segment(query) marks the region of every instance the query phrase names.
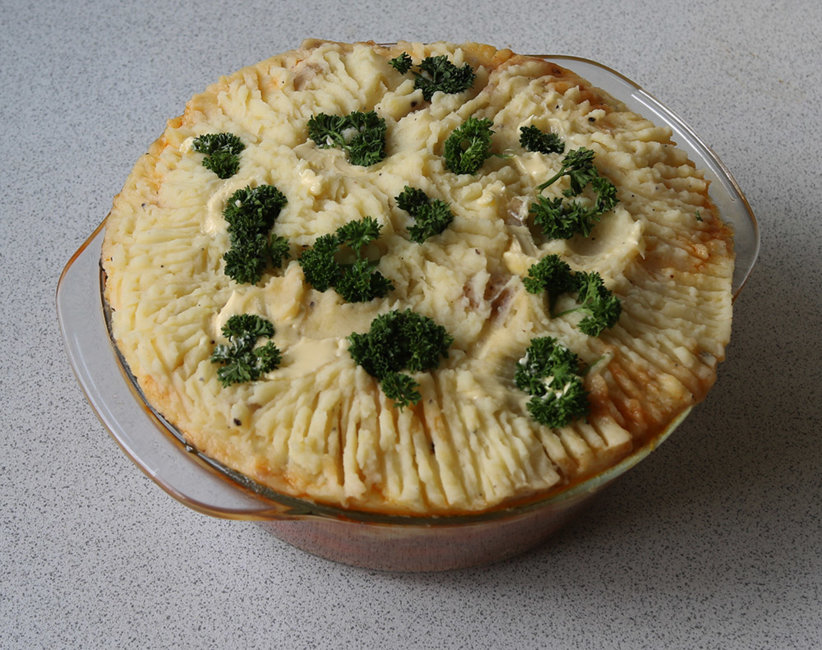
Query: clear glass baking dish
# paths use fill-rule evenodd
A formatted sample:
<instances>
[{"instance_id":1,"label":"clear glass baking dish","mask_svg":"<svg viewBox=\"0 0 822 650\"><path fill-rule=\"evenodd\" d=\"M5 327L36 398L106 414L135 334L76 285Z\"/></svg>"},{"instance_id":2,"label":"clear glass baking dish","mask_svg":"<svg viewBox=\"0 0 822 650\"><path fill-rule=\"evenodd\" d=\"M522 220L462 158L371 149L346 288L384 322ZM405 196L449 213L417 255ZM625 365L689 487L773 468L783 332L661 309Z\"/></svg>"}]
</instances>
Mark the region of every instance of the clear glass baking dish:
<instances>
[{"instance_id":1,"label":"clear glass baking dish","mask_svg":"<svg viewBox=\"0 0 822 650\"><path fill-rule=\"evenodd\" d=\"M327 506L273 492L228 469L187 445L180 434L148 406L110 339L101 291L100 256L105 220L65 265L57 289L58 318L70 361L78 381L97 416L123 450L140 469L170 495L192 509L214 517L257 521L279 538L316 555L354 565L384 570L417 571L441 570L486 564L518 554L541 543L596 493L638 463L671 434L689 413L683 413L663 434L607 470L565 490L528 503L470 516L444 517L407 517L382 515ZM677 142L711 181L710 195L724 218L734 228L736 257L733 285L734 300L746 282L759 253L759 230L754 214L730 172L704 142L679 117L626 77L596 62L572 56L539 55L573 71L655 123L669 125Z\"/></svg>"}]
</instances>

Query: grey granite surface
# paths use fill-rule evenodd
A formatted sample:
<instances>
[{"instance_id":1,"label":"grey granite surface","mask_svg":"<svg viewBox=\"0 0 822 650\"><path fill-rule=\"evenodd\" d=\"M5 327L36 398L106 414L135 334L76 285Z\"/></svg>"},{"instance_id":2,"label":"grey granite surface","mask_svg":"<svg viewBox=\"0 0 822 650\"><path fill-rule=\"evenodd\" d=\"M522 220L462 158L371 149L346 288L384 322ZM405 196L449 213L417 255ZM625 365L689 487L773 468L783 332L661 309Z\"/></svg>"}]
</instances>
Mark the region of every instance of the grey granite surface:
<instances>
[{"instance_id":1,"label":"grey granite surface","mask_svg":"<svg viewBox=\"0 0 822 650\"><path fill-rule=\"evenodd\" d=\"M0 648L814 648L822 647L822 358L822 127L818 116L822 100L821 5L817 2L485 2L359 2L356 9L332 2L73 2L0 0L0 306L0 410L5 425L0 440ZM128 460L96 418L76 383L59 333L54 297L61 268L103 218L133 163L191 95L221 75L294 46L305 36L347 40L479 40L519 51L572 54L601 61L638 82L689 122L733 172L761 223L762 249L759 264L735 306L734 337L715 389L672 438L545 545L521 557L491 567L438 574L388 574L342 566L299 552L250 523L213 519L190 510L168 496Z\"/></svg>"}]
</instances>

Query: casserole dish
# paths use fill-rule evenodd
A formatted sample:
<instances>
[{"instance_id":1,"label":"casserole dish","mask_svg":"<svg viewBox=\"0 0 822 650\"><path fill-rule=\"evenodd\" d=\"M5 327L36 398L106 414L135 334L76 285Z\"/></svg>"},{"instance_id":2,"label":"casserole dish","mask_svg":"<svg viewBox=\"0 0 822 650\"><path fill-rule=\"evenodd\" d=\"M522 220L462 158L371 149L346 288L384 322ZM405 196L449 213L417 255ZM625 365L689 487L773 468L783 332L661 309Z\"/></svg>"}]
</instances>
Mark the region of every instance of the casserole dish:
<instances>
[{"instance_id":1,"label":"casserole dish","mask_svg":"<svg viewBox=\"0 0 822 650\"><path fill-rule=\"evenodd\" d=\"M69 261L60 279L57 295L58 313L69 356L80 384L97 415L127 455L166 492L192 509L213 516L257 521L277 537L300 548L329 559L368 568L405 571L442 570L485 564L518 554L543 541L600 490L643 459L675 430L688 414L686 410L658 435L614 466L547 497L476 514L434 517L387 515L325 505L281 494L254 482L188 446L181 434L148 405L111 340L101 286L100 251L104 227L102 223ZM730 173L705 144L680 119L630 80L598 63L569 56L542 56L545 60L564 66L626 104L634 112L673 129L674 139L711 181L710 197L734 232L736 259L733 281L734 297L740 292L757 258L759 243L758 225L748 204Z\"/></svg>"}]
</instances>

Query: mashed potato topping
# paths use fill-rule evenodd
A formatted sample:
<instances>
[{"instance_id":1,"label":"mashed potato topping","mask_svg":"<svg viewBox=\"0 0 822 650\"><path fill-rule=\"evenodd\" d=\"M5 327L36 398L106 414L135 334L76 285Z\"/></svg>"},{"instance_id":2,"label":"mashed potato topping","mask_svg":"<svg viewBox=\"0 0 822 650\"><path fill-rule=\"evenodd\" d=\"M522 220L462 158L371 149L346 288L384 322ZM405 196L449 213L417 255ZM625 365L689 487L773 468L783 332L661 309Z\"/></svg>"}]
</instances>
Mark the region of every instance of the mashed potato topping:
<instances>
[{"instance_id":1,"label":"mashed potato topping","mask_svg":"<svg viewBox=\"0 0 822 650\"><path fill-rule=\"evenodd\" d=\"M660 433L686 409L702 399L713 382L731 332L732 235L708 197L708 182L671 140L670 130L652 124L567 70L541 60L478 44L400 44L391 47L307 40L300 48L237 71L194 97L133 169L108 218L102 258L115 341L149 401L200 451L268 487L295 496L349 508L415 515L476 512L558 490L613 464ZM558 171L562 155L528 152L519 143L519 128L530 124L559 135L568 149L593 149L598 172L616 185L618 202L587 237L548 240L528 215L539 185ZM438 369L414 375L422 399L416 405L399 410L348 352L348 334L367 331L376 315L408 307L446 327L454 341ZM347 303L333 290L320 292L307 283L297 257L319 237L366 215L381 223L378 270L392 282L394 290L369 302ZM532 338L554 336L585 362L591 414L556 430L537 424L525 409L528 396L514 385L514 370ZM237 283L225 274L223 255L230 248L224 206L236 189L274 184L288 198L272 230L289 241L291 258L253 285ZM597 271L623 307L618 323L594 338L576 328L580 314L550 317L546 295L528 293L521 283L529 268L547 254L557 254L576 271ZM229 316L249 313L273 322L283 363L257 381L223 386L210 357ZM368 168L351 164L342 150L320 147L307 136L307 121L318 113L339 115L372 110L386 120L386 158ZM443 54L457 66L469 64L477 75L470 90L424 99L410 74L401 74L388 61L405 51L415 60ZM492 155L475 174L456 174L446 169L442 155L445 138L471 115L493 120ZM407 236L413 220L395 201L406 185L448 203L455 218L443 232L417 244ZM245 145L237 173L223 180L206 167L191 142L208 133L234 133Z\"/></svg>"}]
</instances>

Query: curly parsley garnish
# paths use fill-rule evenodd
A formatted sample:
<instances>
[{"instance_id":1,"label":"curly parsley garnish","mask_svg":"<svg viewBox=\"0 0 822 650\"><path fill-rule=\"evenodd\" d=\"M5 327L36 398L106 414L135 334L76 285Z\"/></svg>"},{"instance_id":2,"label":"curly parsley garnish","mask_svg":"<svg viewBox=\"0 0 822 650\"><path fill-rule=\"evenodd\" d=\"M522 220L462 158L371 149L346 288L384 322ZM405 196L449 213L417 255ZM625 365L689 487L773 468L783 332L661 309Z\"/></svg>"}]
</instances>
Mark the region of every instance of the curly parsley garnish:
<instances>
[{"instance_id":1,"label":"curly parsley garnish","mask_svg":"<svg viewBox=\"0 0 822 650\"><path fill-rule=\"evenodd\" d=\"M538 186L538 190L543 190L564 176L568 176L570 181L570 189L563 192L567 197L580 194L586 185L599 175L593 164L595 152L582 147L571 151L563 159L561 168L556 174Z\"/></svg>"},{"instance_id":2,"label":"curly parsley garnish","mask_svg":"<svg viewBox=\"0 0 822 650\"><path fill-rule=\"evenodd\" d=\"M393 288L393 284L378 271L374 269L378 261L371 261L364 256L363 249L370 243L378 238L382 226L372 217L367 216L360 220L351 221L338 228L335 233L323 235L317 238L313 246L303 251L298 260L307 281L318 291L325 291L333 287L343 299L349 302L365 302L385 295ZM353 252L354 258L353 263L343 263L338 259L346 248Z\"/></svg>"},{"instance_id":3,"label":"curly parsley garnish","mask_svg":"<svg viewBox=\"0 0 822 650\"><path fill-rule=\"evenodd\" d=\"M539 337L531 340L524 357L517 363L514 379L517 387L532 396L527 404L527 408L532 417L539 423L552 428L562 427L572 420L587 416L589 410L588 395L583 386L580 362L577 355L551 337Z\"/></svg>"},{"instance_id":4,"label":"curly parsley garnish","mask_svg":"<svg viewBox=\"0 0 822 650\"><path fill-rule=\"evenodd\" d=\"M194 151L206 154L202 164L222 179L227 179L234 175L239 169L239 154L244 150L245 146L237 136L231 133L214 133L202 135L194 139L192 147Z\"/></svg>"},{"instance_id":5,"label":"curly parsley garnish","mask_svg":"<svg viewBox=\"0 0 822 650\"><path fill-rule=\"evenodd\" d=\"M487 158L491 156L491 136L495 133L492 129L493 122L486 118L476 118L471 116L451 133L444 143L443 157L447 169L458 174L473 174L477 172Z\"/></svg>"},{"instance_id":6,"label":"curly parsley garnish","mask_svg":"<svg viewBox=\"0 0 822 650\"><path fill-rule=\"evenodd\" d=\"M223 215L228 224L228 230L231 247L224 255L225 273L238 283L255 284L259 281L266 269L270 267L279 267L289 256L289 244L285 238L271 234L271 230L282 208L287 202L286 198L274 185L261 185L253 188L248 186L233 193L229 198L223 211Z\"/></svg>"},{"instance_id":7,"label":"curly parsley garnish","mask_svg":"<svg viewBox=\"0 0 822 650\"><path fill-rule=\"evenodd\" d=\"M389 60L389 64L402 74L406 74L413 66L413 59L407 52L403 52L393 59Z\"/></svg>"},{"instance_id":8,"label":"curly parsley garnish","mask_svg":"<svg viewBox=\"0 0 822 650\"><path fill-rule=\"evenodd\" d=\"M607 179L601 176L593 163L594 151L584 148L569 151L563 160L560 171L536 188L541 191L566 175L569 179L571 185L562 192L566 200L560 197L550 198L541 195L537 195L537 201L530 206L530 213L535 223L541 227L548 238L555 239L569 239L578 233L587 237L603 214L613 209L618 203L615 186ZM597 196L591 205L577 200L567 200L581 194L588 185Z\"/></svg>"},{"instance_id":9,"label":"curly parsley garnish","mask_svg":"<svg viewBox=\"0 0 822 650\"><path fill-rule=\"evenodd\" d=\"M407 374L399 372L388 372L382 378L380 382L380 386L384 394L395 402L396 406L401 410L405 407L419 402L421 395L417 389L419 385L413 377Z\"/></svg>"},{"instance_id":10,"label":"curly parsley garnish","mask_svg":"<svg viewBox=\"0 0 822 650\"><path fill-rule=\"evenodd\" d=\"M598 336L603 330L614 326L618 320L621 313L621 301L606 287L600 275L596 272L573 272L570 266L556 254L546 256L529 268L527 277L523 278L523 283L527 291L534 294L544 291L548 293L550 310L554 318L579 311L586 315L578 324L579 330L590 336ZM561 294L575 293L578 306L553 315L555 303Z\"/></svg>"},{"instance_id":11,"label":"curly parsley garnish","mask_svg":"<svg viewBox=\"0 0 822 650\"><path fill-rule=\"evenodd\" d=\"M590 336L598 336L604 329L612 327L616 324L621 313L621 302L611 291L606 288L600 275L595 272L579 272L574 275L578 306L557 315L579 311L587 315L577 324L580 330Z\"/></svg>"},{"instance_id":12,"label":"curly parsley garnish","mask_svg":"<svg viewBox=\"0 0 822 650\"><path fill-rule=\"evenodd\" d=\"M431 101L434 93L438 91L448 94L455 94L471 88L476 76L474 71L468 64L458 67L448 60L446 55L433 56L424 58L418 66L414 66L411 56L404 52L388 62L403 75L410 71L415 77L415 88L421 90L425 101Z\"/></svg>"},{"instance_id":13,"label":"curly parsley garnish","mask_svg":"<svg viewBox=\"0 0 822 650\"><path fill-rule=\"evenodd\" d=\"M404 311L395 310L376 317L372 322L369 331L365 333L353 333L348 336L350 354L355 362L380 381L381 390L400 408L417 403L421 398L416 380L404 372L423 372L435 369L439 364L441 358L447 358L449 348L454 338L441 326L429 318L408 309Z\"/></svg>"},{"instance_id":14,"label":"curly parsley garnish","mask_svg":"<svg viewBox=\"0 0 822 650\"><path fill-rule=\"evenodd\" d=\"M552 132L544 132L534 125L520 127L520 135L519 142L522 147L529 151L546 154L555 153L561 153L565 150L565 145L561 138L556 134Z\"/></svg>"},{"instance_id":15,"label":"curly parsley garnish","mask_svg":"<svg viewBox=\"0 0 822 650\"><path fill-rule=\"evenodd\" d=\"M257 380L263 374L277 368L281 362L281 352L271 340L259 347L254 347L260 337L272 338L275 332L273 324L262 317L252 314L238 314L230 317L222 328L222 333L230 343L216 345L210 359L213 363L222 364L216 373L223 386Z\"/></svg>"},{"instance_id":16,"label":"curly parsley garnish","mask_svg":"<svg viewBox=\"0 0 822 650\"><path fill-rule=\"evenodd\" d=\"M434 235L442 233L453 220L454 216L446 202L439 199L430 199L423 190L405 185L403 190L395 199L399 208L408 212L416 222L408 229L411 240L421 244L428 238Z\"/></svg>"},{"instance_id":17,"label":"curly parsley garnish","mask_svg":"<svg viewBox=\"0 0 822 650\"><path fill-rule=\"evenodd\" d=\"M365 112L356 111L344 116L332 115L321 113L311 117L308 122L308 135L321 148L339 148L347 153L349 162L359 166L370 166L379 162L385 158L385 144L386 124L384 118L378 116L375 111Z\"/></svg>"},{"instance_id":18,"label":"curly parsley garnish","mask_svg":"<svg viewBox=\"0 0 822 650\"><path fill-rule=\"evenodd\" d=\"M551 254L544 257L528 269L528 276L523 279L523 285L529 293L537 294L544 290L549 296L550 313L553 313L555 304L560 295L572 291L575 286L572 268L556 254Z\"/></svg>"}]
</instances>

